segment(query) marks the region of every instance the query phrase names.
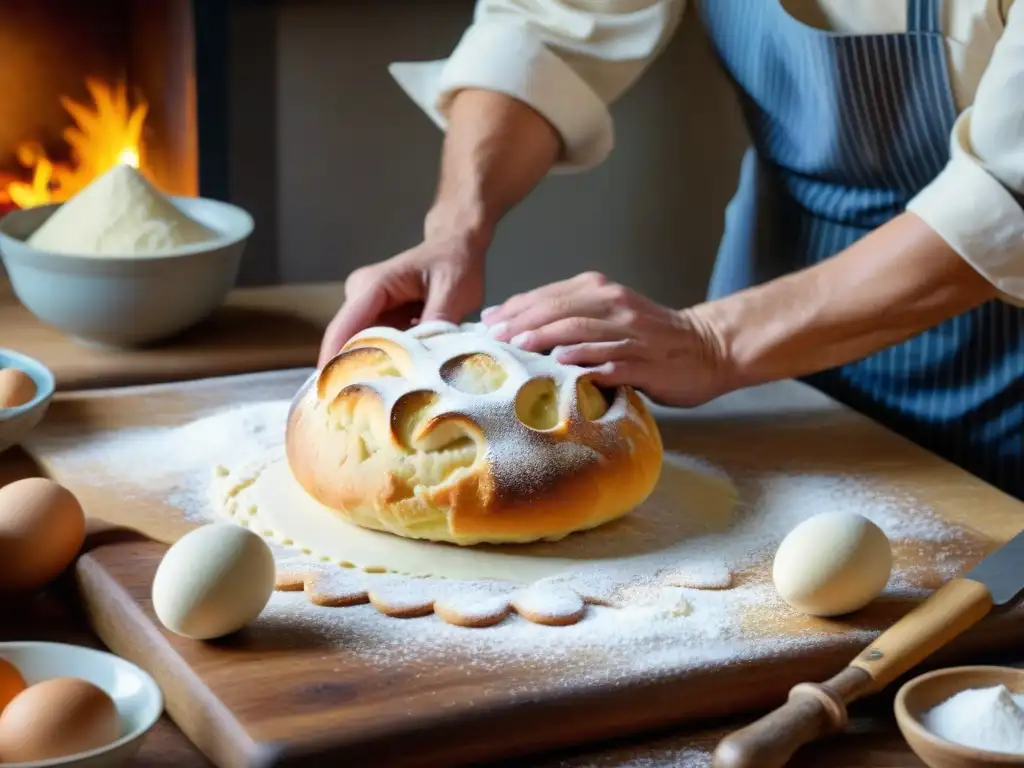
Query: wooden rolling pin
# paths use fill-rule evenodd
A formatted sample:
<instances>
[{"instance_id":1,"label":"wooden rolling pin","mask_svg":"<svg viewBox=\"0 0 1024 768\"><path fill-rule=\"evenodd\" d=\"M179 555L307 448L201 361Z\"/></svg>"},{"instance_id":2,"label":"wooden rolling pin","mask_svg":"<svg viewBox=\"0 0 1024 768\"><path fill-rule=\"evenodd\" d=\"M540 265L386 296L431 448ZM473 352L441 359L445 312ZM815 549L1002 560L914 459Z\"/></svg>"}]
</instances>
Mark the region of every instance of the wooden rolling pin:
<instances>
[{"instance_id":1,"label":"wooden rolling pin","mask_svg":"<svg viewBox=\"0 0 1024 768\"><path fill-rule=\"evenodd\" d=\"M987 558L967 576L950 581L880 636L839 673L823 684L803 683L793 687L784 705L752 724L725 737L718 745L712 760L712 768L782 768L800 747L828 733L843 729L848 722L847 705L882 689L986 616L994 606L1010 602L1024 585L1024 534L1019 534L1014 540Z\"/></svg>"}]
</instances>

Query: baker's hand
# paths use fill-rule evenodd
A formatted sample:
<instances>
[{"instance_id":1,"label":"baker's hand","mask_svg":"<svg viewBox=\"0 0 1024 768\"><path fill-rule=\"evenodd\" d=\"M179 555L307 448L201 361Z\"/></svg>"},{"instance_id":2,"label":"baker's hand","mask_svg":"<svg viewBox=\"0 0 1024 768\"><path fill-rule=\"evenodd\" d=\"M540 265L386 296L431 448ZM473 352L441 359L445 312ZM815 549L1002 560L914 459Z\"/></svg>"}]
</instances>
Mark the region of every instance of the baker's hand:
<instances>
[{"instance_id":1,"label":"baker's hand","mask_svg":"<svg viewBox=\"0 0 1024 768\"><path fill-rule=\"evenodd\" d=\"M442 320L458 322L479 306L482 300L484 283L484 250L456 240L429 240L388 260L354 270L345 282L345 302L327 327L321 346L318 366L322 366L332 358L352 336L368 327L386 325L406 329L415 321Z\"/></svg>"},{"instance_id":2,"label":"baker's hand","mask_svg":"<svg viewBox=\"0 0 1024 768\"><path fill-rule=\"evenodd\" d=\"M501 305L484 311L482 318L494 337L532 351L550 351L561 362L596 369L595 384L611 387L629 384L660 403L678 406L694 406L728 392L721 347L712 330L693 312L671 310L593 271L510 298Z\"/></svg>"}]
</instances>

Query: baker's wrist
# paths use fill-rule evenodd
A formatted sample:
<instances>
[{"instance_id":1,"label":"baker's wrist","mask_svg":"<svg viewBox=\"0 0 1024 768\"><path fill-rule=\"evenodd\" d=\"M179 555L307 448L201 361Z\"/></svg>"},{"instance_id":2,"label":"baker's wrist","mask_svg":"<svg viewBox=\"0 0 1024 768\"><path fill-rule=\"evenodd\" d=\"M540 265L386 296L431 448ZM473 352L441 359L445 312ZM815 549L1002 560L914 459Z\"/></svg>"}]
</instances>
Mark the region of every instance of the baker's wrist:
<instances>
[{"instance_id":1,"label":"baker's wrist","mask_svg":"<svg viewBox=\"0 0 1024 768\"><path fill-rule=\"evenodd\" d=\"M699 356L706 369L712 371L715 380L714 387L716 397L745 386L735 358L723 328L718 325L721 319L710 304L705 303L677 311L684 332L691 336L699 346Z\"/></svg>"},{"instance_id":2,"label":"baker's wrist","mask_svg":"<svg viewBox=\"0 0 1024 768\"><path fill-rule=\"evenodd\" d=\"M456 245L459 249L476 258L483 258L492 240L496 224L495 217L488 212L483 205L472 203L460 203L440 202L431 208L424 220L424 241L429 242L442 242Z\"/></svg>"},{"instance_id":3,"label":"baker's wrist","mask_svg":"<svg viewBox=\"0 0 1024 768\"><path fill-rule=\"evenodd\" d=\"M836 334L844 330L825 318L831 292L822 285L820 275L811 268L694 307L693 311L719 345L722 369L730 387L736 389L810 374L829 366L822 363L843 337Z\"/></svg>"}]
</instances>

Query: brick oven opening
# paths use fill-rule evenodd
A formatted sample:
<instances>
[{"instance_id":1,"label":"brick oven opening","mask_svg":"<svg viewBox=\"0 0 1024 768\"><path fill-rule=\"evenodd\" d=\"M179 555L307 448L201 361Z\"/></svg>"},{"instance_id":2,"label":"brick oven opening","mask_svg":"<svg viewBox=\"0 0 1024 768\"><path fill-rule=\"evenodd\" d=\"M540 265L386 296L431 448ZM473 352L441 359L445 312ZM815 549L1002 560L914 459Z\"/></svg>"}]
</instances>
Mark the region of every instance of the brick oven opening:
<instances>
[{"instance_id":1,"label":"brick oven opening","mask_svg":"<svg viewBox=\"0 0 1024 768\"><path fill-rule=\"evenodd\" d=\"M191 0L34 0L0 0L0 212L68 199L97 176L119 162L134 165L167 194L191 196L199 194L194 40Z\"/></svg>"}]
</instances>

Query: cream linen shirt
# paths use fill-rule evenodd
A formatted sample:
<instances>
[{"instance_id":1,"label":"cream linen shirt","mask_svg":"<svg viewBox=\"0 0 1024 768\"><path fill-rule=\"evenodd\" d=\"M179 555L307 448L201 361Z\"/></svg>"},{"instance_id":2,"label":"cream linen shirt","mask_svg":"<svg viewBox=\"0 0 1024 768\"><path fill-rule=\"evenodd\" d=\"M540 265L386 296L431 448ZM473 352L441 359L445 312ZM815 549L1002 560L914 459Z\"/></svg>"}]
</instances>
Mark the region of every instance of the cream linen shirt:
<instances>
[{"instance_id":1,"label":"cream linen shirt","mask_svg":"<svg viewBox=\"0 0 1024 768\"><path fill-rule=\"evenodd\" d=\"M403 89L442 129L453 97L460 89L477 88L505 93L531 106L560 132L566 150L557 170L571 172L595 166L605 159L613 147L613 123L608 107L637 80L670 40L685 10L687 0L478 0L473 21L448 60L393 64L389 70ZM1011 0L945 0L943 22L953 94L960 113L951 135L951 159L943 171L907 205L1009 300L1024 302L1024 207L1024 142L1024 3ZM906 3L901 0L750 0L754 2L779 2L801 22L842 34L874 34L906 31Z\"/></svg>"}]
</instances>

